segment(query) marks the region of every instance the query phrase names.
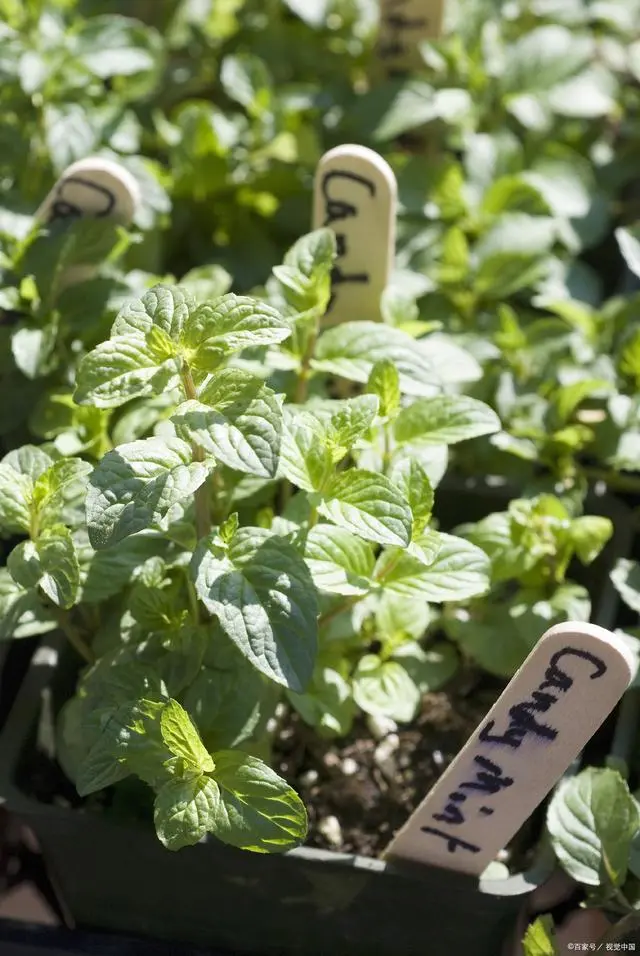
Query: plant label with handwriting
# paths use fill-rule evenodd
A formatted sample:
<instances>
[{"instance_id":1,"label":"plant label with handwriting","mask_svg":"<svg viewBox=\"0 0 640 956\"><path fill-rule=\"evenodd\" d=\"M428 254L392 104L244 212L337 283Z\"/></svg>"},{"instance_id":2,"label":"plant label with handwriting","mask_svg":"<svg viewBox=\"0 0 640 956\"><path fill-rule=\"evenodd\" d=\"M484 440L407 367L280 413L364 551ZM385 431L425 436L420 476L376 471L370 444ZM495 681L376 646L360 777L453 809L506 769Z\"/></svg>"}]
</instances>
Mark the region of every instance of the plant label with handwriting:
<instances>
[{"instance_id":1,"label":"plant label with handwriting","mask_svg":"<svg viewBox=\"0 0 640 956\"><path fill-rule=\"evenodd\" d=\"M89 157L73 164L66 169L37 211L35 218L47 225L66 220L82 218L106 219L126 226L130 223L140 202L140 190L135 178L118 163L98 157ZM86 281L92 278L97 271L96 265L72 265L59 280L59 288Z\"/></svg>"},{"instance_id":2,"label":"plant label with handwriting","mask_svg":"<svg viewBox=\"0 0 640 956\"><path fill-rule=\"evenodd\" d=\"M337 257L332 276L332 293L324 325L334 325L343 321L363 320L380 321L380 298L389 280L394 263L397 198L397 184L391 167L377 152L359 145L342 145L327 152L320 161L315 176L313 217L314 228L329 227L335 232L337 241Z\"/></svg>"},{"instance_id":3,"label":"plant label with handwriting","mask_svg":"<svg viewBox=\"0 0 640 956\"><path fill-rule=\"evenodd\" d=\"M381 67L388 78L404 76L422 65L419 48L423 41L439 37L442 31L444 0L381 0L379 36L376 53Z\"/></svg>"},{"instance_id":4,"label":"plant label with handwriting","mask_svg":"<svg viewBox=\"0 0 640 956\"><path fill-rule=\"evenodd\" d=\"M592 624L568 623L555 626L546 632L455 760L389 845L383 856L391 862L411 861L480 875L553 787L624 694L635 673L634 659L625 644L609 631Z\"/></svg>"},{"instance_id":5,"label":"plant label with handwriting","mask_svg":"<svg viewBox=\"0 0 640 956\"><path fill-rule=\"evenodd\" d=\"M111 219L125 225L131 222L140 200L139 187L134 177L118 163L97 157L88 157L69 166L61 176L36 213L36 219L48 224L59 220L86 217Z\"/></svg>"}]
</instances>

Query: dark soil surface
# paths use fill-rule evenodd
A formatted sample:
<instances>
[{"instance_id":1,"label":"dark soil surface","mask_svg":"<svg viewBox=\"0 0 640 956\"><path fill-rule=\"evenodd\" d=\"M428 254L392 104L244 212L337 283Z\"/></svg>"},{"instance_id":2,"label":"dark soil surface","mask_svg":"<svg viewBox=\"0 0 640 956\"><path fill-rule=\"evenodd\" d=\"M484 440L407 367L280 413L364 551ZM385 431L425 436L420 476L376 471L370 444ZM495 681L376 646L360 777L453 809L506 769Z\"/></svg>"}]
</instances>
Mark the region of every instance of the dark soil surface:
<instances>
[{"instance_id":1,"label":"dark soil surface","mask_svg":"<svg viewBox=\"0 0 640 956\"><path fill-rule=\"evenodd\" d=\"M287 715L275 746L274 768L298 790L308 810L310 822L309 846L377 857L432 787L468 739L500 693L500 684L464 675L441 692L425 695L421 714L409 727L400 726L379 740L374 739L363 717L358 720L348 738L323 741L294 714Z\"/></svg>"}]
</instances>

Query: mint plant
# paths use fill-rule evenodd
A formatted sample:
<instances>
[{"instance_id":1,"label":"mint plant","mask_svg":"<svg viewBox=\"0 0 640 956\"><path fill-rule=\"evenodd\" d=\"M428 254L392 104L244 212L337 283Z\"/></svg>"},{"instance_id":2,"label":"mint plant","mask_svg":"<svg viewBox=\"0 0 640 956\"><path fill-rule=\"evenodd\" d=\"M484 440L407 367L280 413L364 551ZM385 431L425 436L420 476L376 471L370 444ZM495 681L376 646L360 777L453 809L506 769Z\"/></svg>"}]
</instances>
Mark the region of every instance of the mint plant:
<instances>
[{"instance_id":1,"label":"mint plant","mask_svg":"<svg viewBox=\"0 0 640 956\"><path fill-rule=\"evenodd\" d=\"M133 775L152 788L157 836L171 849L198 842L207 832L234 846L265 852L283 851L305 839L306 811L293 789L269 767L269 723L279 702L286 702L322 734L344 735L358 712L412 720L423 692L442 685L456 669L454 650L422 642L434 605L474 598L489 587L489 558L476 544L430 527L434 492L429 473L441 467L432 450L498 430L500 421L486 405L454 392L446 360L456 349L439 338L417 340L393 325L353 322L322 332L337 244L331 230L318 230L297 242L274 272L262 300L228 293L199 305L186 287L159 285L123 305L107 337L84 356L77 369L73 407L120 413L112 435L127 416L135 437L104 450L95 466L79 457L62 458L55 446L23 446L0 462L0 512L3 534L25 537L12 549L1 577L0 634L5 638L61 629L84 661L76 692L59 715L59 759L84 797ZM346 376L360 388L350 399L328 397L334 376Z\"/></svg>"},{"instance_id":2,"label":"mint plant","mask_svg":"<svg viewBox=\"0 0 640 956\"><path fill-rule=\"evenodd\" d=\"M567 579L567 571L574 556L585 566L594 561L612 535L613 529L611 519L601 516L580 514L581 507L557 496L543 494L529 498L512 500L506 511L493 513L475 523L458 527L457 533L483 550L491 561L491 587L488 592L464 605L448 606L437 623L462 650L485 670L499 677L510 678L524 661L543 632L554 624L568 620L589 621L591 614L590 594L585 587Z\"/></svg>"}]
</instances>

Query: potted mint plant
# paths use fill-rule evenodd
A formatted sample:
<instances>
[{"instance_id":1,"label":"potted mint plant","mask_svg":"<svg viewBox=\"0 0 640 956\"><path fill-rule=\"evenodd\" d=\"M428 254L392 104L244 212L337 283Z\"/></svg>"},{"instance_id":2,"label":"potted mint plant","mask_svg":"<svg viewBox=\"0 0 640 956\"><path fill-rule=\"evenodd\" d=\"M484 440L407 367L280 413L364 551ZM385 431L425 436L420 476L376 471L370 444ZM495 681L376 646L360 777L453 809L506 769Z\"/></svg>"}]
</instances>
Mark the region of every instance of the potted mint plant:
<instances>
[{"instance_id":1,"label":"potted mint plant","mask_svg":"<svg viewBox=\"0 0 640 956\"><path fill-rule=\"evenodd\" d=\"M438 923L433 952L495 953L530 890L549 872L527 852L513 858L523 871L492 880L429 869L408 876L370 858L301 847L308 832L308 810L291 783L271 766L283 721L307 739L343 734L364 719L413 719L424 693L442 686L456 668L456 651L427 634L431 606L470 600L489 588L490 559L475 543L432 527L434 447L495 432L499 419L488 407L457 392L423 343L387 324L352 323L320 333L320 321L329 299L336 238L321 229L297 242L267 285L266 301L227 294L199 305L185 288L160 285L124 305L106 337L79 364L74 397L78 406L110 409L129 436L91 463L79 457L62 458L51 445L16 448L0 462L0 504L3 532L21 536L2 570L1 634L5 639L33 625L46 634L0 742L3 797L37 833L65 903L77 923L263 953L320 952L347 942L351 952L419 953L424 948L424 898L431 899L429 924ZM349 400L328 397L332 376L345 373L363 387ZM249 904L252 920L238 919Z\"/></svg>"}]
</instances>

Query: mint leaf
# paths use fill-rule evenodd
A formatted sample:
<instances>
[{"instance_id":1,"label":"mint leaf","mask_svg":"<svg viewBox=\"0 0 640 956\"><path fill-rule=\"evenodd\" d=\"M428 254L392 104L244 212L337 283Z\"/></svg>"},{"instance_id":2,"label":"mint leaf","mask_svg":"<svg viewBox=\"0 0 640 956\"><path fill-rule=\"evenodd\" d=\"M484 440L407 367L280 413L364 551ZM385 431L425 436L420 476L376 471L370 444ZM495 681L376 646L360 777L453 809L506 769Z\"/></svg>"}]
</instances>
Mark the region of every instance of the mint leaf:
<instances>
[{"instance_id":1,"label":"mint leaf","mask_svg":"<svg viewBox=\"0 0 640 956\"><path fill-rule=\"evenodd\" d=\"M413 552L384 551L379 557L374 576L389 591L408 599L421 599L435 603L466 600L487 592L490 581L490 562L488 556L479 548L463 539L447 534L431 531L425 536L417 539L412 546Z\"/></svg>"},{"instance_id":2,"label":"mint leaf","mask_svg":"<svg viewBox=\"0 0 640 956\"><path fill-rule=\"evenodd\" d=\"M198 595L208 610L217 617L223 630L253 666L274 681L301 692L311 678L315 661L317 641L317 598L311 575L302 558L288 541L262 528L243 528L238 531L226 549L217 545L213 536L202 543L193 558L192 570Z\"/></svg>"},{"instance_id":3,"label":"mint leaf","mask_svg":"<svg viewBox=\"0 0 640 956\"><path fill-rule=\"evenodd\" d=\"M228 294L211 303L199 306L187 320L182 338L188 357L189 364L195 368L207 371L215 371L225 358L246 348L280 343L291 335L291 326L275 309L255 299Z\"/></svg>"},{"instance_id":4,"label":"mint leaf","mask_svg":"<svg viewBox=\"0 0 640 956\"><path fill-rule=\"evenodd\" d=\"M430 520L434 502L434 492L430 479L419 461L413 458L407 458L394 465L390 477L394 484L396 484L408 502L413 515L412 530L412 537L420 535Z\"/></svg>"},{"instance_id":5,"label":"mint leaf","mask_svg":"<svg viewBox=\"0 0 640 956\"><path fill-rule=\"evenodd\" d=\"M160 720L162 738L165 745L170 752L176 756L182 758L189 769L205 773L214 771L214 761L203 745L199 735L188 714L178 702L172 699L167 704L162 712Z\"/></svg>"},{"instance_id":6,"label":"mint leaf","mask_svg":"<svg viewBox=\"0 0 640 956\"><path fill-rule=\"evenodd\" d=\"M29 531L31 516L31 500L33 489L33 482L29 475L20 473L3 460L0 464L0 527L5 534L17 534Z\"/></svg>"},{"instance_id":7,"label":"mint leaf","mask_svg":"<svg viewBox=\"0 0 640 956\"><path fill-rule=\"evenodd\" d=\"M195 443L208 452L218 461L235 470L264 477L275 477L278 465L283 424L281 400L258 379L246 372L236 369L222 369L201 393L199 401L188 401L179 406L171 419L179 437Z\"/></svg>"},{"instance_id":8,"label":"mint leaf","mask_svg":"<svg viewBox=\"0 0 640 956\"><path fill-rule=\"evenodd\" d=\"M158 393L177 385L179 368L176 358L160 354L147 339L139 335L128 334L114 337L100 344L81 361L77 374L74 401L80 405L90 405L99 408L110 408L117 407L134 398Z\"/></svg>"},{"instance_id":9,"label":"mint leaf","mask_svg":"<svg viewBox=\"0 0 640 956\"><path fill-rule=\"evenodd\" d=\"M282 288L282 294L287 303L298 313L312 312L318 315L323 315L331 297L331 273L336 254L336 237L333 230L322 228L303 236L286 254L283 265L274 267L273 273Z\"/></svg>"},{"instance_id":10,"label":"mint leaf","mask_svg":"<svg viewBox=\"0 0 640 956\"><path fill-rule=\"evenodd\" d=\"M235 847L256 852L284 852L303 842L307 832L307 814L303 803L289 784L260 760L237 751L226 750L214 752L215 779L220 789L220 800L216 807L210 829L218 839Z\"/></svg>"},{"instance_id":11,"label":"mint leaf","mask_svg":"<svg viewBox=\"0 0 640 956\"><path fill-rule=\"evenodd\" d=\"M391 359L381 359L373 365L367 383L367 391L377 396L379 400L379 412L381 416L388 417L395 414L400 407L401 395L399 371Z\"/></svg>"},{"instance_id":12,"label":"mint leaf","mask_svg":"<svg viewBox=\"0 0 640 956\"><path fill-rule=\"evenodd\" d=\"M208 776L202 775L194 777L175 777L163 784L156 796L154 806L154 821L158 838L167 849L176 851L186 846L196 845L215 826L214 822L222 811L220 790L216 781Z\"/></svg>"},{"instance_id":13,"label":"mint leaf","mask_svg":"<svg viewBox=\"0 0 640 956\"><path fill-rule=\"evenodd\" d=\"M71 534L62 524L45 529L38 537L37 541L22 542L10 554L7 566L14 580L25 589L40 587L44 593L56 606L67 609L73 606L77 598L80 579L79 564Z\"/></svg>"},{"instance_id":14,"label":"mint leaf","mask_svg":"<svg viewBox=\"0 0 640 956\"><path fill-rule=\"evenodd\" d=\"M610 769L588 767L576 776L562 783L553 796L547 814L547 825L554 851L564 869L578 882L591 886L618 887L623 885L626 877L631 843L640 826L640 812L626 782L618 772Z\"/></svg>"},{"instance_id":15,"label":"mint leaf","mask_svg":"<svg viewBox=\"0 0 640 956\"><path fill-rule=\"evenodd\" d=\"M372 577L375 561L373 550L367 542L347 531L334 525L318 524L311 529L307 537L305 549L305 561L310 571L315 585L319 590L337 594L348 595L366 594L372 587Z\"/></svg>"},{"instance_id":16,"label":"mint leaf","mask_svg":"<svg viewBox=\"0 0 640 956\"><path fill-rule=\"evenodd\" d=\"M633 610L640 614L640 563L627 559L619 559L615 567L609 575L616 589L625 603Z\"/></svg>"},{"instance_id":17,"label":"mint leaf","mask_svg":"<svg viewBox=\"0 0 640 956\"><path fill-rule=\"evenodd\" d=\"M570 524L570 538L579 560L584 564L590 564L595 560L610 539L613 533L613 526L610 519L600 516L587 515L576 518Z\"/></svg>"},{"instance_id":18,"label":"mint leaf","mask_svg":"<svg viewBox=\"0 0 640 956\"><path fill-rule=\"evenodd\" d=\"M427 355L423 353L421 343L402 331L380 323L364 321L356 321L341 324L321 335L311 364L312 368L339 376L356 382L367 383L374 366L381 360L391 361L397 368L401 392L410 395L433 396L438 390L439 377L437 367Z\"/></svg>"},{"instance_id":19,"label":"mint leaf","mask_svg":"<svg viewBox=\"0 0 640 956\"><path fill-rule=\"evenodd\" d=\"M394 661L383 662L377 655L369 654L361 658L352 676L352 691L355 702L364 712L376 716L386 716L398 721L409 722L415 717L420 701L420 693L418 688L402 665Z\"/></svg>"},{"instance_id":20,"label":"mint leaf","mask_svg":"<svg viewBox=\"0 0 640 956\"><path fill-rule=\"evenodd\" d=\"M523 939L524 956L559 956L559 951L555 943L555 935L553 931L553 917L549 915L539 917L532 923L528 926Z\"/></svg>"},{"instance_id":21,"label":"mint leaf","mask_svg":"<svg viewBox=\"0 0 640 956\"><path fill-rule=\"evenodd\" d=\"M103 457L91 475L87 498L87 520L91 544L97 550L114 544L126 537L148 528L156 527L174 505L188 499L205 481L213 466L212 462L193 462L191 446L177 438L150 438L121 445Z\"/></svg>"},{"instance_id":22,"label":"mint leaf","mask_svg":"<svg viewBox=\"0 0 640 956\"><path fill-rule=\"evenodd\" d=\"M329 446L328 429L310 412L285 405L283 411L283 424L282 441L278 474L303 490L311 492L319 490L325 483L333 470L333 459Z\"/></svg>"},{"instance_id":23,"label":"mint leaf","mask_svg":"<svg viewBox=\"0 0 640 956\"><path fill-rule=\"evenodd\" d=\"M197 308L195 299L185 288L156 285L138 300L129 300L122 308L115 320L111 332L111 336L127 336L134 335L147 336L154 327L162 331L174 342L178 342L188 318Z\"/></svg>"},{"instance_id":24,"label":"mint leaf","mask_svg":"<svg viewBox=\"0 0 640 956\"><path fill-rule=\"evenodd\" d=\"M314 727L322 736L344 736L350 731L356 711L349 682L337 671L329 667L316 668L312 681L305 694L287 693L289 701L306 723Z\"/></svg>"},{"instance_id":25,"label":"mint leaf","mask_svg":"<svg viewBox=\"0 0 640 956\"><path fill-rule=\"evenodd\" d=\"M418 400L402 410L395 421L394 434L398 442L408 442L417 440L432 444L451 444L499 431L501 427L500 419L487 404L465 396L440 396L435 398Z\"/></svg>"},{"instance_id":26,"label":"mint leaf","mask_svg":"<svg viewBox=\"0 0 640 956\"><path fill-rule=\"evenodd\" d=\"M359 469L353 469L337 475L327 484L318 511L336 524L366 540L381 544L407 546L411 538L412 518L410 506L396 486L383 475Z\"/></svg>"},{"instance_id":27,"label":"mint leaf","mask_svg":"<svg viewBox=\"0 0 640 956\"><path fill-rule=\"evenodd\" d=\"M619 228L615 230L615 235L622 255L629 269L636 277L640 277L640 240L638 237L638 228L630 229Z\"/></svg>"}]
</instances>

